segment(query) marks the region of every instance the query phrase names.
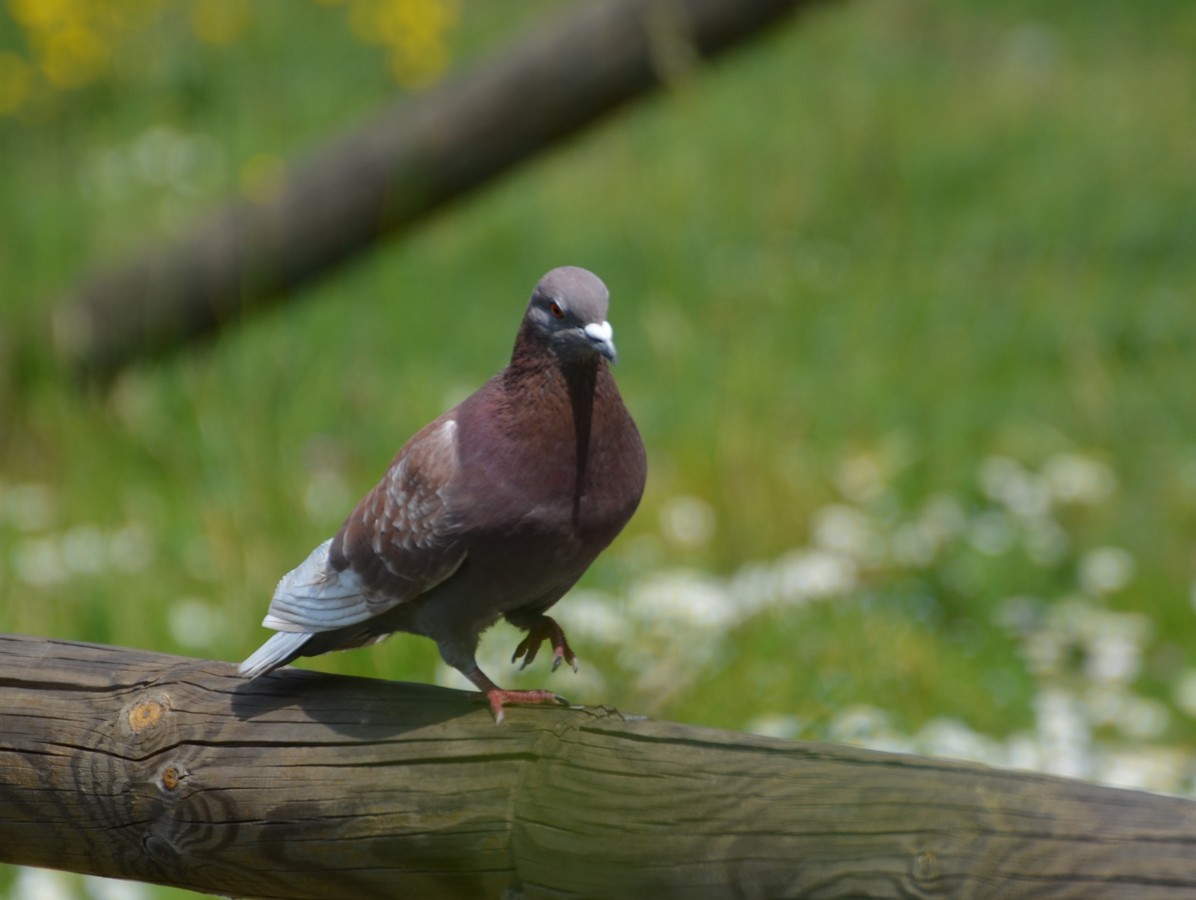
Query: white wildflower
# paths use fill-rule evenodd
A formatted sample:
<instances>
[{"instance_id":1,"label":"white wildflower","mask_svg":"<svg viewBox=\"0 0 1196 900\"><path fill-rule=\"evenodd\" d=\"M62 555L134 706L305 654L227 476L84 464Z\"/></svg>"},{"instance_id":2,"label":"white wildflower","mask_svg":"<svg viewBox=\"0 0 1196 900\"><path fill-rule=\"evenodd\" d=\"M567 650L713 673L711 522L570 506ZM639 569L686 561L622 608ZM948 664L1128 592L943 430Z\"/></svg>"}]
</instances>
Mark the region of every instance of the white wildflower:
<instances>
[{"instance_id":1,"label":"white wildflower","mask_svg":"<svg viewBox=\"0 0 1196 900\"><path fill-rule=\"evenodd\" d=\"M95 574L105 569L109 561L109 541L98 527L87 525L80 525L71 529L63 535L60 545L63 562L74 572L82 574Z\"/></svg>"},{"instance_id":2,"label":"white wildflower","mask_svg":"<svg viewBox=\"0 0 1196 900\"><path fill-rule=\"evenodd\" d=\"M693 570L679 569L652 574L632 586L629 606L635 616L643 621L669 628L679 624L701 629L726 628L736 623L742 612L732 600L722 583L712 576Z\"/></svg>"},{"instance_id":3,"label":"white wildflower","mask_svg":"<svg viewBox=\"0 0 1196 900\"><path fill-rule=\"evenodd\" d=\"M837 467L833 477L835 485L845 498L855 503L869 503L884 493L888 486L885 467L876 455L865 453L855 453L844 459Z\"/></svg>"},{"instance_id":4,"label":"white wildflower","mask_svg":"<svg viewBox=\"0 0 1196 900\"><path fill-rule=\"evenodd\" d=\"M16 545L15 570L19 579L34 587L47 587L64 582L68 576L68 571L63 558L59 542L51 537L25 539Z\"/></svg>"},{"instance_id":5,"label":"white wildflower","mask_svg":"<svg viewBox=\"0 0 1196 900\"><path fill-rule=\"evenodd\" d=\"M842 504L832 504L819 509L812 518L813 544L818 548L839 553L866 565L879 563L884 557L884 541L871 517L861 510Z\"/></svg>"},{"instance_id":6,"label":"white wildflower","mask_svg":"<svg viewBox=\"0 0 1196 900\"><path fill-rule=\"evenodd\" d=\"M696 549L708 543L716 532L716 516L713 507L705 501L695 496L682 495L670 498L663 503L660 510L660 523L662 532L668 541L683 548Z\"/></svg>"},{"instance_id":7,"label":"white wildflower","mask_svg":"<svg viewBox=\"0 0 1196 900\"><path fill-rule=\"evenodd\" d=\"M1117 683L1126 684L1132 682L1138 675L1141 665L1141 648L1133 635L1124 633L1105 633L1093 637L1088 644L1084 665L1085 674L1091 680L1106 684Z\"/></svg>"},{"instance_id":8,"label":"white wildflower","mask_svg":"<svg viewBox=\"0 0 1196 900\"><path fill-rule=\"evenodd\" d=\"M573 590L566 599L567 614L571 629L575 629L589 638L609 644L618 644L630 638L631 625L626 612L619 608L619 602L615 597L597 590Z\"/></svg>"},{"instance_id":9,"label":"white wildflower","mask_svg":"<svg viewBox=\"0 0 1196 900\"><path fill-rule=\"evenodd\" d=\"M172 637L180 646L195 650L203 649L212 646L224 631L225 622L222 611L215 609L202 599L187 597L179 600L172 604L169 611L168 620Z\"/></svg>"},{"instance_id":10,"label":"white wildflower","mask_svg":"<svg viewBox=\"0 0 1196 900\"><path fill-rule=\"evenodd\" d=\"M1062 562L1066 557L1071 545L1071 540L1065 530L1053 519L1047 516L1040 516L1027 520L1024 524L1023 544L1028 557L1037 564L1044 566L1053 566Z\"/></svg>"},{"instance_id":11,"label":"white wildflower","mask_svg":"<svg viewBox=\"0 0 1196 900\"><path fill-rule=\"evenodd\" d=\"M924 568L934 561L939 545L936 533L923 522L915 521L899 525L894 531L889 541L891 557L897 564L913 568Z\"/></svg>"},{"instance_id":12,"label":"white wildflower","mask_svg":"<svg viewBox=\"0 0 1196 900\"><path fill-rule=\"evenodd\" d=\"M776 574L778 601L787 604L798 604L809 599L819 599L846 594L857 587L858 582L856 565L851 558L838 553L821 550L799 550L788 553L777 562L774 569Z\"/></svg>"},{"instance_id":13,"label":"white wildflower","mask_svg":"<svg viewBox=\"0 0 1196 900\"><path fill-rule=\"evenodd\" d=\"M1196 668L1186 668L1176 680L1173 689L1173 699L1179 709L1190 717L1196 718Z\"/></svg>"},{"instance_id":14,"label":"white wildflower","mask_svg":"<svg viewBox=\"0 0 1196 900\"><path fill-rule=\"evenodd\" d=\"M1153 746L1121 747L1103 754L1094 779L1105 784L1128 789L1175 793L1178 786L1190 771L1190 760L1186 751L1176 748Z\"/></svg>"},{"instance_id":15,"label":"white wildflower","mask_svg":"<svg viewBox=\"0 0 1196 900\"><path fill-rule=\"evenodd\" d=\"M151 895L151 889L146 885L138 882L94 876L84 876L84 885L87 896L92 900L147 900Z\"/></svg>"},{"instance_id":16,"label":"white wildflower","mask_svg":"<svg viewBox=\"0 0 1196 900\"><path fill-rule=\"evenodd\" d=\"M1044 464L1042 472L1047 488L1056 502L1063 504L1095 505L1109 498L1117 487L1117 480L1111 468L1102 462L1076 453L1067 453L1054 456Z\"/></svg>"},{"instance_id":17,"label":"white wildflower","mask_svg":"<svg viewBox=\"0 0 1196 900\"><path fill-rule=\"evenodd\" d=\"M1098 596L1117 592L1126 587L1134 575L1135 561L1130 552L1118 547L1101 547L1087 551L1080 560L1078 575L1081 588L1090 594Z\"/></svg>"},{"instance_id":18,"label":"white wildflower","mask_svg":"<svg viewBox=\"0 0 1196 900\"><path fill-rule=\"evenodd\" d=\"M1121 732L1128 737L1143 740L1156 740L1162 736L1170 724L1170 714L1166 706L1156 699L1131 694L1121 715L1115 724Z\"/></svg>"},{"instance_id":19,"label":"white wildflower","mask_svg":"<svg viewBox=\"0 0 1196 900\"><path fill-rule=\"evenodd\" d=\"M834 716L828 727L828 736L831 740L855 743L867 743L893 733L888 713L878 708L862 704L857 704L844 709Z\"/></svg>"},{"instance_id":20,"label":"white wildflower","mask_svg":"<svg viewBox=\"0 0 1196 900\"><path fill-rule=\"evenodd\" d=\"M1008 515L998 510L989 510L976 516L972 521L968 536L969 543L979 552L987 556L999 556L1009 551L1014 544L1015 534L1012 523Z\"/></svg>"},{"instance_id":21,"label":"white wildflower","mask_svg":"<svg viewBox=\"0 0 1196 900\"><path fill-rule=\"evenodd\" d=\"M970 728L961 721L951 718L937 718L926 724L915 737L916 745L925 753L929 755L982 762L993 765L1001 765L1005 753L999 742Z\"/></svg>"},{"instance_id":22,"label":"white wildflower","mask_svg":"<svg viewBox=\"0 0 1196 900\"><path fill-rule=\"evenodd\" d=\"M112 566L121 571L134 574L143 571L151 565L155 556L155 547L151 533L145 526L131 521L111 536L109 552Z\"/></svg>"},{"instance_id":23,"label":"white wildflower","mask_svg":"<svg viewBox=\"0 0 1196 900\"><path fill-rule=\"evenodd\" d=\"M17 869L10 896L24 900L73 900L76 896L69 877L56 871L21 867Z\"/></svg>"},{"instance_id":24,"label":"white wildflower","mask_svg":"<svg viewBox=\"0 0 1196 900\"><path fill-rule=\"evenodd\" d=\"M1060 688L1047 688L1038 694L1035 702L1038 740L1042 746L1043 770L1051 774L1081 778L1086 777L1092 768L1091 745L1091 731L1082 705L1072 694Z\"/></svg>"},{"instance_id":25,"label":"white wildflower","mask_svg":"<svg viewBox=\"0 0 1196 900\"><path fill-rule=\"evenodd\" d=\"M789 714L772 713L759 716L749 722L746 729L750 733L768 737L787 739L792 739L802 732L805 723L799 718Z\"/></svg>"}]
</instances>

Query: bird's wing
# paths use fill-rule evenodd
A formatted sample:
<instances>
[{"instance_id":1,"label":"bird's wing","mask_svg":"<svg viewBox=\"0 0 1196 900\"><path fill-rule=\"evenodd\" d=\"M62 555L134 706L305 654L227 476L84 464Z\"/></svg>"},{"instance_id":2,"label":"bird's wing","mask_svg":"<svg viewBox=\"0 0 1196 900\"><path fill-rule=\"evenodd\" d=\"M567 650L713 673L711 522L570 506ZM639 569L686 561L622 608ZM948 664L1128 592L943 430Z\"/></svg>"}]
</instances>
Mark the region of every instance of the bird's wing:
<instances>
[{"instance_id":1,"label":"bird's wing","mask_svg":"<svg viewBox=\"0 0 1196 900\"><path fill-rule=\"evenodd\" d=\"M278 631L300 632L327 631L363 622L427 591L451 576L465 560L464 540L452 508L452 493L460 462L456 447L457 425L452 413L447 413L418 432L397 455L382 480L358 505L335 536L314 549L305 562L281 579L263 624Z\"/></svg>"}]
</instances>

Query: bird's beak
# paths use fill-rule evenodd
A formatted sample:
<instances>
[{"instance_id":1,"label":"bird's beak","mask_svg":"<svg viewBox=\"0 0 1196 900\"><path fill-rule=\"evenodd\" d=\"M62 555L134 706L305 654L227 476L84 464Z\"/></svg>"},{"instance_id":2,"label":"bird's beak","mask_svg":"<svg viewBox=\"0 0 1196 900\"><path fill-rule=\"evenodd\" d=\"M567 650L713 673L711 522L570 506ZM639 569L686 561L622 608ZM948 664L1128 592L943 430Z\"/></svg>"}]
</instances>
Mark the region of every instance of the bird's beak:
<instances>
[{"instance_id":1,"label":"bird's beak","mask_svg":"<svg viewBox=\"0 0 1196 900\"><path fill-rule=\"evenodd\" d=\"M613 330L608 321L604 321L600 323L591 323L586 325L583 330L595 350L612 363L617 362L617 352L613 340Z\"/></svg>"}]
</instances>

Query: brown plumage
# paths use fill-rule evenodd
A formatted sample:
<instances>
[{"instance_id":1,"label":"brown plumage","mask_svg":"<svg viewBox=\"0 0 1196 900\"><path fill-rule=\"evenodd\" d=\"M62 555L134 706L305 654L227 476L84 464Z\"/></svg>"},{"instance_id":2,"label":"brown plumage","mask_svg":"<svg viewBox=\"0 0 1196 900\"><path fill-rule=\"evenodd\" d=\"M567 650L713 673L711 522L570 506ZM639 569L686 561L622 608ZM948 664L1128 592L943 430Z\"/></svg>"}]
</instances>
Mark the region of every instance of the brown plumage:
<instances>
[{"instance_id":1,"label":"brown plumage","mask_svg":"<svg viewBox=\"0 0 1196 900\"><path fill-rule=\"evenodd\" d=\"M477 686L501 722L503 704L559 701L551 691L502 691L478 668L474 657L480 633L502 617L528 632L514 656L529 664L545 639L553 645L553 670L564 660L576 668L575 658L558 624L544 613L569 589L626 524L639 503L646 476L646 458L640 437L609 370L616 356L606 315L609 294L601 281L583 268L563 267L545 274L531 296L508 366L461 403L419 431L398 453L380 483L359 503L337 533L281 580L263 624L279 631L240 666L241 674L253 678L302 656L365 645L399 630L435 639L444 659Z\"/></svg>"}]
</instances>

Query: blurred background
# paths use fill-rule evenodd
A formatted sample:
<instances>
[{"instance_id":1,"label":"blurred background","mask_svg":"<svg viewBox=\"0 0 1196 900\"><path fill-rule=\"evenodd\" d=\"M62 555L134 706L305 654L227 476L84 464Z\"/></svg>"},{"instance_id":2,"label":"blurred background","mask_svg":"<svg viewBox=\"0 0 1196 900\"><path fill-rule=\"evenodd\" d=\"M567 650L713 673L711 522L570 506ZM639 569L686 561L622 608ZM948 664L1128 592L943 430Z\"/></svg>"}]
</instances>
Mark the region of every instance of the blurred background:
<instances>
[{"instance_id":1,"label":"blurred background","mask_svg":"<svg viewBox=\"0 0 1196 900\"><path fill-rule=\"evenodd\" d=\"M259 624L277 579L334 531L407 437L505 364L527 296L541 273L558 264L583 264L607 280L621 359L615 373L650 453L649 489L634 521L558 609L582 669L511 671L517 632L500 625L483 637L481 667L504 686L552 687L574 700L701 725L950 756L1196 797L1196 27L1193 3L905 1L825 4L710 66L687 68L669 86L356 260L283 306L226 327L216 339L122 371L107 389L79 385L61 370L44 335L52 304L86 274L176 234L231 198L269 199L296 160L408 94L417 95L574 3L487 4L481 0L6 0L0 21L0 630L238 661L268 636ZM399 636L378 647L303 662L318 670L466 686L424 639ZM0 867L0 897L192 897L179 891Z\"/></svg>"}]
</instances>

